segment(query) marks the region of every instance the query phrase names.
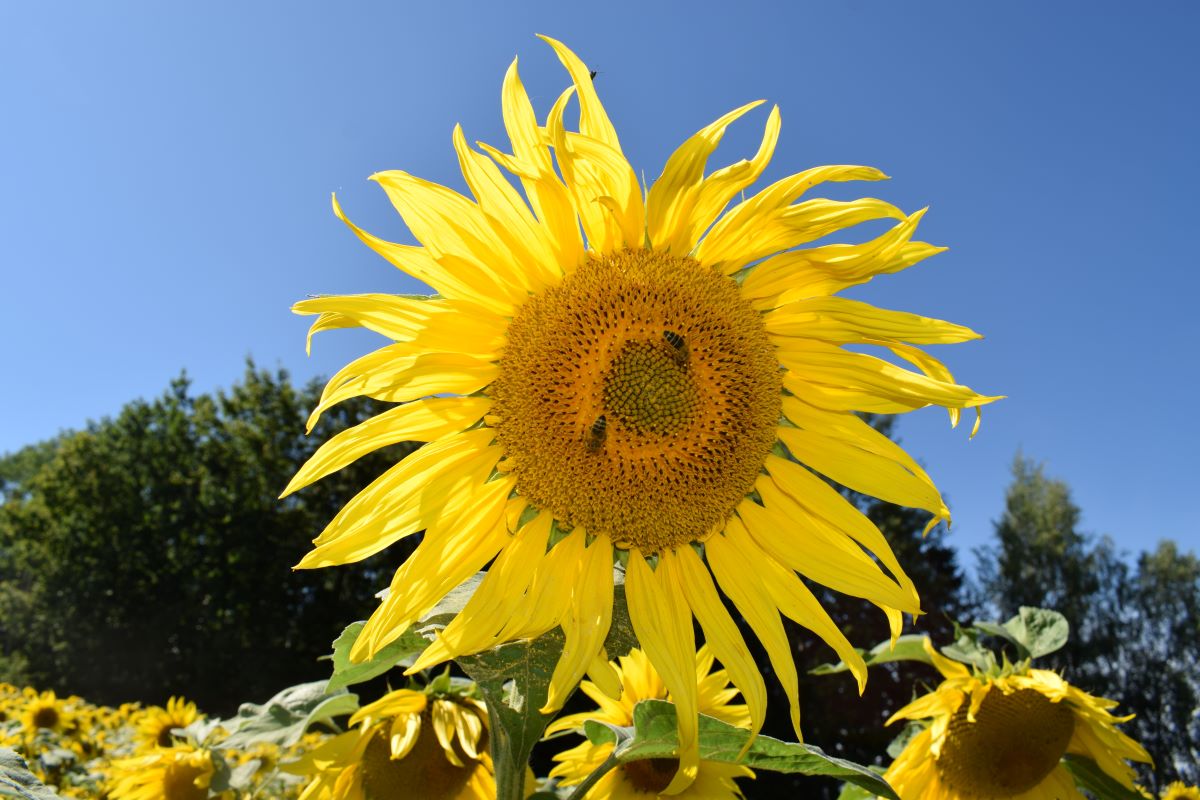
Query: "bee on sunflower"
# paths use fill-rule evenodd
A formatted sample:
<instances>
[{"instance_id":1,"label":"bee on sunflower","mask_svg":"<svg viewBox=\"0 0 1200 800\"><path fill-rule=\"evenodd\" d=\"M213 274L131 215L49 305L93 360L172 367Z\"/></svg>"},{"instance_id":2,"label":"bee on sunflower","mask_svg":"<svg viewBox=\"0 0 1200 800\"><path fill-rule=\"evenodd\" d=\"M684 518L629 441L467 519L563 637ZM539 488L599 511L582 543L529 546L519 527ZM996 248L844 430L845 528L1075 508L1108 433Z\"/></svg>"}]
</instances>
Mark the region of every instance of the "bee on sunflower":
<instances>
[{"instance_id":1,"label":"bee on sunflower","mask_svg":"<svg viewBox=\"0 0 1200 800\"><path fill-rule=\"evenodd\" d=\"M854 412L901 413L937 404L952 418L995 400L956 382L944 364L917 347L979 338L967 327L838 297L837 292L913 265L943 249L913 239L924 210L909 214L882 200L800 199L819 183L887 178L870 166L825 166L797 172L736 203L770 162L780 130L779 108L772 108L756 155L705 175L705 166L729 125L761 103L736 108L686 140L647 189L636 178L583 61L560 42L545 37L573 80L540 124L513 63L503 81L502 108L512 153L481 144L475 151L457 126L452 141L473 199L398 170L374 175L421 245L389 243L353 225L334 200L334 211L365 244L437 293L427 298L381 294L319 297L295 304L296 313L318 316L309 333L360 325L394 342L347 365L330 379L308 425L335 404L360 395L399 405L325 442L288 485L286 496L378 448L406 440L426 443L353 498L330 522L299 569L354 563L420 531L425 535L353 646L352 660L368 659L396 639L458 584L492 563L472 600L411 667L412 672L561 626L567 640L542 713L557 711L585 674L610 691L619 686L602 646L612 618L614 559L626 565L626 591L633 630L679 709L680 764L669 790L680 791L698 776L698 699L693 618L745 700L756 733L766 719L764 680L717 591L725 592L762 642L787 694L799 738L798 678L780 614L814 631L851 665L861 687L867 675L861 659L803 581L807 578L878 605L898 636L903 613L921 613L917 591L879 530L821 478L931 514L930 526L950 515L926 470ZM864 243L810 245L847 227L873 220L893 220L890 230ZM571 97L579 99L579 125L569 129L564 117Z\"/></svg>"}]
</instances>

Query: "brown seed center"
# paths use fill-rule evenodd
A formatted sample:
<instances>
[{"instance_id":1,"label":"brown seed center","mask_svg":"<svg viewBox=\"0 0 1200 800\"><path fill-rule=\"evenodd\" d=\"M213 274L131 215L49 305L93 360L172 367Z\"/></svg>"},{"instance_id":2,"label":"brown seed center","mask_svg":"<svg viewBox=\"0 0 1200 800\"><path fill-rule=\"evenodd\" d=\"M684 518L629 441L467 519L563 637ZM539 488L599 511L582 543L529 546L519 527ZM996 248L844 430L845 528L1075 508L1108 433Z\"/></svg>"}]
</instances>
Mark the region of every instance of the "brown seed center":
<instances>
[{"instance_id":1,"label":"brown seed center","mask_svg":"<svg viewBox=\"0 0 1200 800\"><path fill-rule=\"evenodd\" d=\"M721 526L751 488L773 443L780 412L781 383L778 361L759 314L742 297L736 282L693 260L645 250L629 250L587 260L559 284L527 300L509 325L498 378L490 388L498 439L517 478L517 492L564 523L611 536L618 545L652 553L698 540Z\"/></svg>"},{"instance_id":2,"label":"brown seed center","mask_svg":"<svg viewBox=\"0 0 1200 800\"><path fill-rule=\"evenodd\" d=\"M678 758L653 758L629 762L622 765L622 769L626 778L637 791L652 796L656 796L666 789L678 770L679 764Z\"/></svg>"},{"instance_id":3,"label":"brown seed center","mask_svg":"<svg viewBox=\"0 0 1200 800\"><path fill-rule=\"evenodd\" d=\"M1024 689L1007 694L994 687L983 700L973 724L966 719L970 702L966 699L951 720L941 752L934 764L943 782L965 796L1010 797L1033 789L1055 769L1066 750L1074 730L1074 712L1063 702L1054 703L1036 690Z\"/></svg>"}]
</instances>

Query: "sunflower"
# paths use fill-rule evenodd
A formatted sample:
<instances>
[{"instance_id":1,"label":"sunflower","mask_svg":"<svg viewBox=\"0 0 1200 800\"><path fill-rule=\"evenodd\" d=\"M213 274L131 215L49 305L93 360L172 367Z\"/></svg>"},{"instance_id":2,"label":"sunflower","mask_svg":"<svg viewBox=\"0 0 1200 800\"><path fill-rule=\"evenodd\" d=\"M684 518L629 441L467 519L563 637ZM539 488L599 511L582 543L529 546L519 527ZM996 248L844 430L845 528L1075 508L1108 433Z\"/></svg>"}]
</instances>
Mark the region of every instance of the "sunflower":
<instances>
[{"instance_id":1,"label":"sunflower","mask_svg":"<svg viewBox=\"0 0 1200 800\"><path fill-rule=\"evenodd\" d=\"M599 710L559 718L548 727L547 734L569 731L582 732L585 720L593 719L619 726L632 726L634 706L644 699L668 699L669 691L642 650L634 649L614 667L623 689L619 700L613 700L590 681L583 681L581 689L600 706ZM660 794L672 779L679 763L673 759L649 759L625 764L607 773L585 796L591 800L605 798L634 800ZM726 670L712 671L714 659L703 645L695 658L699 712L741 727L750 727L750 715L746 706L730 704L738 690L730 687ZM734 778L755 776L750 769L742 765L700 760L696 780L678 796L717 799L742 797ZM585 742L554 757L559 763L549 775L560 778L563 786L571 786L581 782L604 762L611 753L614 745Z\"/></svg>"},{"instance_id":2,"label":"sunflower","mask_svg":"<svg viewBox=\"0 0 1200 800\"><path fill-rule=\"evenodd\" d=\"M496 796L493 766L486 748L486 710L477 700L454 696L431 698L423 692L399 689L364 707L351 717L350 724L359 727L326 741L297 762L286 766L288 772L315 776L301 795L301 800L381 800L385 798L427 798L431 800L487 800Z\"/></svg>"},{"instance_id":3,"label":"sunflower","mask_svg":"<svg viewBox=\"0 0 1200 800\"><path fill-rule=\"evenodd\" d=\"M75 713L66 700L58 698L53 690L38 693L30 688L24 693L25 701L21 714L22 726L28 736L33 736L40 730L48 730L57 733L62 733L72 726L75 720Z\"/></svg>"},{"instance_id":4,"label":"sunflower","mask_svg":"<svg viewBox=\"0 0 1200 800\"><path fill-rule=\"evenodd\" d=\"M159 748L150 754L114 762L114 776L109 796L114 800L205 800L210 797L209 787L215 771L212 756L208 750L195 747L189 744L176 744L169 747Z\"/></svg>"},{"instance_id":5,"label":"sunflower","mask_svg":"<svg viewBox=\"0 0 1200 800\"><path fill-rule=\"evenodd\" d=\"M1161 796L1161 800L1200 800L1200 787L1194 786L1190 786L1180 781L1174 781L1165 788Z\"/></svg>"},{"instance_id":6,"label":"sunflower","mask_svg":"<svg viewBox=\"0 0 1200 800\"><path fill-rule=\"evenodd\" d=\"M195 704L180 697L170 697L165 708L154 706L146 709L137 725L143 748L169 747L175 739L171 731L176 728L185 728L201 717Z\"/></svg>"},{"instance_id":7,"label":"sunflower","mask_svg":"<svg viewBox=\"0 0 1200 800\"><path fill-rule=\"evenodd\" d=\"M1133 718L1110 715L1117 703L1087 694L1050 671L1009 665L990 674L972 670L939 654L926 638L925 649L945 679L936 689L899 710L887 723L902 719L932 721L906 745L884 776L903 800L953 800L957 798L1020 798L1024 800L1085 800L1061 760L1068 753L1087 757L1126 788L1133 790L1133 771L1125 759L1147 763L1152 760L1143 747L1116 728L1116 724Z\"/></svg>"},{"instance_id":8,"label":"sunflower","mask_svg":"<svg viewBox=\"0 0 1200 800\"><path fill-rule=\"evenodd\" d=\"M913 345L966 341L979 335L958 325L835 297L837 291L907 267L943 249L911 240L923 211L907 215L882 199L796 201L822 181L883 180L885 174L864 166L824 166L791 175L724 210L766 168L781 129L778 108L771 110L757 154L705 176L705 164L731 123L761 103L736 108L685 141L644 195L582 61L561 43L546 38L574 80L539 126L513 61L503 83L502 109L513 152L469 147L459 126L452 139L472 199L398 170L374 175L422 246L386 242L348 222L334 198L334 211L370 248L438 293L428 298L381 294L317 297L296 304L299 314L318 315L309 333L359 325L394 340L332 376L309 420L309 430L331 405L361 395L400 404L332 438L298 471L284 497L382 446L405 440L426 443L350 500L316 539L298 569L357 562L416 532L426 532L352 649L352 660L366 659L397 637L465 579L495 560L468 606L441 633L412 670L562 626L567 641L542 711L557 711L583 675L616 690L602 643L611 623L614 558L627 563L626 590L634 632L678 705L681 760L676 791L695 777L697 765L694 614L710 647L748 702L754 732L762 727L767 697L763 679L716 590L719 583L762 641L790 699L793 724L799 737L797 676L779 612L818 634L866 681L863 662L800 576L879 605L898 634L902 613L920 613L918 594L878 529L820 476L888 501L929 510L931 526L949 514L930 478L912 458L853 412L900 413L931 405L945 406L952 416L995 400L954 382L946 366ZM890 230L864 243L799 247L871 219L895 221ZM578 130L567 129L563 115L573 94L581 107ZM860 351L873 345L892 360ZM525 189L523 199L501 167Z\"/></svg>"}]
</instances>

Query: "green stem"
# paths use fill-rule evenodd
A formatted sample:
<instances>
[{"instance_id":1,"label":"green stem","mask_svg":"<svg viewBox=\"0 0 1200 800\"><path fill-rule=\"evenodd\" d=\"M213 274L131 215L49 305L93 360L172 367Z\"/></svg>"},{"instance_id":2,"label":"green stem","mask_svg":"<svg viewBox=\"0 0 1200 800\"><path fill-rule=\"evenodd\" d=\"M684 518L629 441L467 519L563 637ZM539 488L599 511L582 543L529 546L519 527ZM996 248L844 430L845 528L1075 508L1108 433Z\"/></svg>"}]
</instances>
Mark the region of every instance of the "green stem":
<instances>
[{"instance_id":1,"label":"green stem","mask_svg":"<svg viewBox=\"0 0 1200 800\"><path fill-rule=\"evenodd\" d=\"M497 714L492 702L487 702L489 721L489 734L492 738L491 747L495 776L497 800L523 800L525 793L526 764L524 760L518 762L515 757L521 755L511 739L510 733Z\"/></svg>"}]
</instances>

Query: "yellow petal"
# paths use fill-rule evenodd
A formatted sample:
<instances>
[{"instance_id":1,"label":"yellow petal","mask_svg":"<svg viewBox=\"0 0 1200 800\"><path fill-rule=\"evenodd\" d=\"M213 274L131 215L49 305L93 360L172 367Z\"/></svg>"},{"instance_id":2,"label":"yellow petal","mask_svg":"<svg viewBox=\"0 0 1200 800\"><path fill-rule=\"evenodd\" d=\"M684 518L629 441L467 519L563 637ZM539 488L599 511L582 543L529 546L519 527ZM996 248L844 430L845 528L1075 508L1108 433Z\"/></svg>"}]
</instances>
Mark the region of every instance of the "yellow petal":
<instances>
[{"instance_id":1,"label":"yellow petal","mask_svg":"<svg viewBox=\"0 0 1200 800\"><path fill-rule=\"evenodd\" d=\"M492 405L489 397L463 397L426 398L392 408L338 434L323 444L294 476L280 497L284 497L346 466L367 453L398 442L429 442L461 431L481 419Z\"/></svg>"},{"instance_id":2,"label":"yellow petal","mask_svg":"<svg viewBox=\"0 0 1200 800\"><path fill-rule=\"evenodd\" d=\"M585 550L572 596L570 608L563 621L565 640L564 649L555 667L548 690L547 700L540 710L545 715L559 710L570 696L605 640L611 623L613 599L612 544L607 536L598 536Z\"/></svg>"},{"instance_id":3,"label":"yellow petal","mask_svg":"<svg viewBox=\"0 0 1200 800\"><path fill-rule=\"evenodd\" d=\"M766 687L761 674L736 625L726 610L715 588L708 570L693 550L685 547L659 562L672 570L688 604L696 617L704 633L707 648L719 659L745 700L750 714L752 735L743 748L743 752L749 748L764 724L767 705Z\"/></svg>"},{"instance_id":4,"label":"yellow petal","mask_svg":"<svg viewBox=\"0 0 1200 800\"><path fill-rule=\"evenodd\" d=\"M690 137L669 158L660 177L650 188L646 202L647 232L654 247L681 256L687 255L693 247L691 216L699 199L707 159L720 143L726 129L731 123L763 102L755 101L728 113Z\"/></svg>"},{"instance_id":5,"label":"yellow petal","mask_svg":"<svg viewBox=\"0 0 1200 800\"><path fill-rule=\"evenodd\" d=\"M777 238L786 227L782 221L791 203L813 186L826 181L877 180L887 178L884 174L872 168L846 165L836 165L813 168L780 180L732 208L718 220L697 248L696 256L702 263L718 267L728 274L770 252L747 257L749 251L742 246L748 242L754 242L753 251L757 252L763 249L762 240Z\"/></svg>"},{"instance_id":6,"label":"yellow petal","mask_svg":"<svg viewBox=\"0 0 1200 800\"><path fill-rule=\"evenodd\" d=\"M679 768L663 794L678 794L693 783L699 770L697 684L695 670L695 647L691 612L679 586L668 583L668 576L658 575L650 569L637 548L629 550L626 585L630 619L640 644L664 683L676 708L679 740Z\"/></svg>"},{"instance_id":7,"label":"yellow petal","mask_svg":"<svg viewBox=\"0 0 1200 800\"><path fill-rule=\"evenodd\" d=\"M352 661L360 661L371 656L403 633L452 589L477 572L501 550L508 538L504 510L515 481L515 477L502 477L484 484L474 492L470 502L456 514L441 518L428 530L422 543L396 572L388 595L368 621L351 651Z\"/></svg>"},{"instance_id":8,"label":"yellow petal","mask_svg":"<svg viewBox=\"0 0 1200 800\"><path fill-rule=\"evenodd\" d=\"M344 223L366 244L395 266L414 278L428 285L438 294L448 298L472 301L502 315L511 315L515 304L504 300L504 292L492 292L492 280L487 280L475 270L465 268L452 262L439 263L426 248L397 244L380 239L358 227L348 220L334 195L332 202L335 215Z\"/></svg>"},{"instance_id":9,"label":"yellow petal","mask_svg":"<svg viewBox=\"0 0 1200 800\"><path fill-rule=\"evenodd\" d=\"M550 45L571 76L576 91L579 97L581 113L580 120L580 132L599 141L620 152L621 148L615 129L597 95L590 71L583 61L561 42L550 37L538 34L538 37Z\"/></svg>"},{"instance_id":10,"label":"yellow petal","mask_svg":"<svg viewBox=\"0 0 1200 800\"><path fill-rule=\"evenodd\" d=\"M768 333L776 336L810 338L838 344L874 342L881 340L892 340L917 344L932 344L955 343L981 338L979 334L962 326L909 313L881 309L869 304L838 297L817 297L798 300L784 305L764 315L764 325Z\"/></svg>"},{"instance_id":11,"label":"yellow petal","mask_svg":"<svg viewBox=\"0 0 1200 800\"><path fill-rule=\"evenodd\" d=\"M405 673L413 674L458 656L475 653L500 644L497 634L512 618L545 555L548 535L553 518L549 512L543 511L521 528L504 547L461 612L445 627Z\"/></svg>"}]
</instances>

